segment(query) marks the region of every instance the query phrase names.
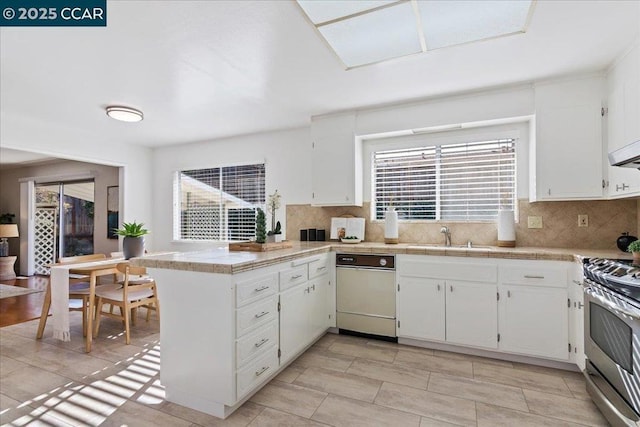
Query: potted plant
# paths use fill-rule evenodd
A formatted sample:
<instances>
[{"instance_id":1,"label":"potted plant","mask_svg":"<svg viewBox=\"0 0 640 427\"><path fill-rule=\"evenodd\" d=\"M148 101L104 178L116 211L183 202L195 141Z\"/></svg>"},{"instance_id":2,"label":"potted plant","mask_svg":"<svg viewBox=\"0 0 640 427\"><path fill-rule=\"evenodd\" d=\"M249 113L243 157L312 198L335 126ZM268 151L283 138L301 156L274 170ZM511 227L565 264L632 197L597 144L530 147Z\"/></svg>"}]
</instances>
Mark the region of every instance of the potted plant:
<instances>
[{"instance_id":1,"label":"potted plant","mask_svg":"<svg viewBox=\"0 0 640 427\"><path fill-rule=\"evenodd\" d=\"M135 257L139 257L144 255L144 237L142 237L150 232L147 229L143 228L144 224L142 223L136 223L135 221L130 223L123 222L122 227L114 230L114 233L124 237L123 242L123 251L125 260Z\"/></svg>"},{"instance_id":2,"label":"potted plant","mask_svg":"<svg viewBox=\"0 0 640 427\"><path fill-rule=\"evenodd\" d=\"M274 229L268 232L267 235L267 241L270 242L282 242L281 224L280 221L277 221Z\"/></svg>"},{"instance_id":3,"label":"potted plant","mask_svg":"<svg viewBox=\"0 0 640 427\"><path fill-rule=\"evenodd\" d=\"M627 251L632 253L633 255L633 263L636 264L640 264L640 240L637 240L630 243L627 249Z\"/></svg>"},{"instance_id":4,"label":"potted plant","mask_svg":"<svg viewBox=\"0 0 640 427\"><path fill-rule=\"evenodd\" d=\"M256 222L256 243L266 243L266 217L264 211L258 207L257 211Z\"/></svg>"},{"instance_id":5,"label":"potted plant","mask_svg":"<svg viewBox=\"0 0 640 427\"><path fill-rule=\"evenodd\" d=\"M273 194L269 195L268 208L271 215L271 230L267 234L267 242L282 242L281 226L280 222L276 220L276 210L280 207L281 201L280 203L281 196L276 189Z\"/></svg>"}]
</instances>

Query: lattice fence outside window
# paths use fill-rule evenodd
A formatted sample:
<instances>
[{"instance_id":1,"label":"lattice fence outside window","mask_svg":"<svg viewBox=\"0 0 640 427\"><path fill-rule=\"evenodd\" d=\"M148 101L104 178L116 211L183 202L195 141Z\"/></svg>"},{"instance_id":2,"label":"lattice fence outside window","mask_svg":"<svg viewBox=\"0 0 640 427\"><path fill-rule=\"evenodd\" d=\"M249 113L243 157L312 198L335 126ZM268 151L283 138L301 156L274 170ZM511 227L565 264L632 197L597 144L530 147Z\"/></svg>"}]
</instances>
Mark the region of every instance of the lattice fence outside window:
<instances>
[{"instance_id":1,"label":"lattice fence outside window","mask_svg":"<svg viewBox=\"0 0 640 427\"><path fill-rule=\"evenodd\" d=\"M57 208L44 208L38 207L35 211L35 273L48 275L51 272L47 265L54 263L56 258L56 234Z\"/></svg>"}]
</instances>

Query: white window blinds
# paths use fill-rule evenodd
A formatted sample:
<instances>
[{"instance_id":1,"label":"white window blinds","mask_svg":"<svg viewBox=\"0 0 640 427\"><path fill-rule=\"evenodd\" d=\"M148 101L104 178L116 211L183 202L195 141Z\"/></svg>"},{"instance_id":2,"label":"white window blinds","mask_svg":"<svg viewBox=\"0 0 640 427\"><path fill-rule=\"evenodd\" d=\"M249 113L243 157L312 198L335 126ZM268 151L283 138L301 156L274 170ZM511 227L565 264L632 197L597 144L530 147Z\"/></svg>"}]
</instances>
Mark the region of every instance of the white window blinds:
<instances>
[{"instance_id":1,"label":"white window blinds","mask_svg":"<svg viewBox=\"0 0 640 427\"><path fill-rule=\"evenodd\" d=\"M515 139L500 139L395 150L378 151L373 154L373 191L375 203L375 219L384 219L384 213L389 205L394 205L401 219L410 220L450 220L473 221L494 220L500 207L513 209L516 201L516 172Z\"/></svg>"},{"instance_id":2,"label":"white window blinds","mask_svg":"<svg viewBox=\"0 0 640 427\"><path fill-rule=\"evenodd\" d=\"M175 222L178 226L174 233L178 239L231 241L236 240L247 240L255 238L255 220L257 208L265 209L265 164L260 164L180 171L176 177L176 196L179 201Z\"/></svg>"}]
</instances>

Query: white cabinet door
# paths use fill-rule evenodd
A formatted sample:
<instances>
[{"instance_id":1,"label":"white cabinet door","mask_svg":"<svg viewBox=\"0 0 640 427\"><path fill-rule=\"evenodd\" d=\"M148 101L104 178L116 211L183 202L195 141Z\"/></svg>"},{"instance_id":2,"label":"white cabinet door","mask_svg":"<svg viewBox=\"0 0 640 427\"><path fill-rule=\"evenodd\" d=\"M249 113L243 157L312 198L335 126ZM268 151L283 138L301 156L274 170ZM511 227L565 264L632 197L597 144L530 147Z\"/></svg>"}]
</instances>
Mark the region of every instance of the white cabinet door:
<instances>
[{"instance_id":1,"label":"white cabinet door","mask_svg":"<svg viewBox=\"0 0 640 427\"><path fill-rule=\"evenodd\" d=\"M306 283L301 285L296 286L281 293L280 298L280 334L281 364L288 362L292 356L299 352L307 343L309 332L309 320L310 316L309 312L311 299L309 296L309 285Z\"/></svg>"},{"instance_id":2,"label":"white cabinet door","mask_svg":"<svg viewBox=\"0 0 640 427\"><path fill-rule=\"evenodd\" d=\"M311 308L310 313L309 339L314 339L325 331L329 326L328 294L329 290L329 274L325 274L315 278L309 282L309 290Z\"/></svg>"},{"instance_id":3,"label":"white cabinet door","mask_svg":"<svg viewBox=\"0 0 640 427\"><path fill-rule=\"evenodd\" d=\"M584 293L582 284L583 278L581 267L577 264L574 269L572 283L569 284L571 305L570 309L570 332L572 351L571 360L575 362L581 370L585 370L584 335Z\"/></svg>"},{"instance_id":4,"label":"white cabinet door","mask_svg":"<svg viewBox=\"0 0 640 427\"><path fill-rule=\"evenodd\" d=\"M497 285L447 280L446 284L446 342L490 348L497 348Z\"/></svg>"},{"instance_id":5,"label":"white cabinet door","mask_svg":"<svg viewBox=\"0 0 640 427\"><path fill-rule=\"evenodd\" d=\"M400 276L397 294L397 317L398 321L397 336L402 337L445 341L445 304L444 281L435 279L406 277Z\"/></svg>"},{"instance_id":6,"label":"white cabinet door","mask_svg":"<svg viewBox=\"0 0 640 427\"><path fill-rule=\"evenodd\" d=\"M613 67L607 77L607 152L613 151L640 139L640 46L636 43L635 47L628 51ZM625 197L640 194L640 175L636 169L608 166L608 196L612 198ZM609 165L608 158L605 163Z\"/></svg>"},{"instance_id":7,"label":"white cabinet door","mask_svg":"<svg viewBox=\"0 0 640 427\"><path fill-rule=\"evenodd\" d=\"M564 360L568 360L569 356L567 290L562 288L514 285L505 285L500 288L501 299L500 304L500 349L505 351L547 357Z\"/></svg>"},{"instance_id":8,"label":"white cabinet door","mask_svg":"<svg viewBox=\"0 0 640 427\"><path fill-rule=\"evenodd\" d=\"M363 190L362 173L362 150L361 143L355 139L355 114L317 118L312 119L311 129L312 133L312 157L311 161L312 177L312 193L311 204L321 206L362 206L362 194Z\"/></svg>"},{"instance_id":9,"label":"white cabinet door","mask_svg":"<svg viewBox=\"0 0 640 427\"><path fill-rule=\"evenodd\" d=\"M601 114L604 80L599 77L595 77L558 83L545 83L536 86L536 136L531 145L532 150L531 193L531 200L563 200L592 198L601 198L603 194L602 118Z\"/></svg>"}]
</instances>

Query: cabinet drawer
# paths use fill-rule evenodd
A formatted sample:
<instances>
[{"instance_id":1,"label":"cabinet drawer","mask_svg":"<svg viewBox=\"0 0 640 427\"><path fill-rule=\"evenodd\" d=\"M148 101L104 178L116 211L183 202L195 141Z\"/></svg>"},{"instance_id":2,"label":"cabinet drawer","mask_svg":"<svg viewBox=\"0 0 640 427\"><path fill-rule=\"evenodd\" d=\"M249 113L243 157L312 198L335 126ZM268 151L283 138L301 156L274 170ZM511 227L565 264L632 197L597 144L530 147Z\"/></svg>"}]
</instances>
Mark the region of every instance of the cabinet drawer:
<instances>
[{"instance_id":1,"label":"cabinet drawer","mask_svg":"<svg viewBox=\"0 0 640 427\"><path fill-rule=\"evenodd\" d=\"M566 288L568 279L566 266L548 266L550 265L539 266L534 263L528 265L514 266L500 266L500 279L501 283L508 284L539 285Z\"/></svg>"},{"instance_id":2,"label":"cabinet drawer","mask_svg":"<svg viewBox=\"0 0 640 427\"><path fill-rule=\"evenodd\" d=\"M312 279L321 275L328 273L329 269L329 256L323 256L319 259L314 260L309 263L309 279Z\"/></svg>"},{"instance_id":3,"label":"cabinet drawer","mask_svg":"<svg viewBox=\"0 0 640 427\"><path fill-rule=\"evenodd\" d=\"M274 294L278 292L278 278L277 273L274 273L264 276L259 277L236 284L236 307L239 307L261 299Z\"/></svg>"},{"instance_id":4,"label":"cabinet drawer","mask_svg":"<svg viewBox=\"0 0 640 427\"><path fill-rule=\"evenodd\" d=\"M237 399L239 399L269 378L278 368L277 346L271 346L264 356L258 358L237 372L236 376L237 388Z\"/></svg>"},{"instance_id":5,"label":"cabinet drawer","mask_svg":"<svg viewBox=\"0 0 640 427\"><path fill-rule=\"evenodd\" d=\"M237 341L236 346L236 366L239 368L243 366L248 361L263 353L268 349L274 345L277 345L278 335L277 322L274 320L269 324L253 333L251 333Z\"/></svg>"},{"instance_id":6,"label":"cabinet drawer","mask_svg":"<svg viewBox=\"0 0 640 427\"><path fill-rule=\"evenodd\" d=\"M247 332L272 321L277 317L277 297L273 296L254 303L237 310L236 313L236 336L239 337L243 335Z\"/></svg>"},{"instance_id":7,"label":"cabinet drawer","mask_svg":"<svg viewBox=\"0 0 640 427\"><path fill-rule=\"evenodd\" d=\"M304 283L307 279L308 276L307 273L308 266L305 264L289 269L280 271L279 276L279 286L281 292L298 284Z\"/></svg>"}]
</instances>

